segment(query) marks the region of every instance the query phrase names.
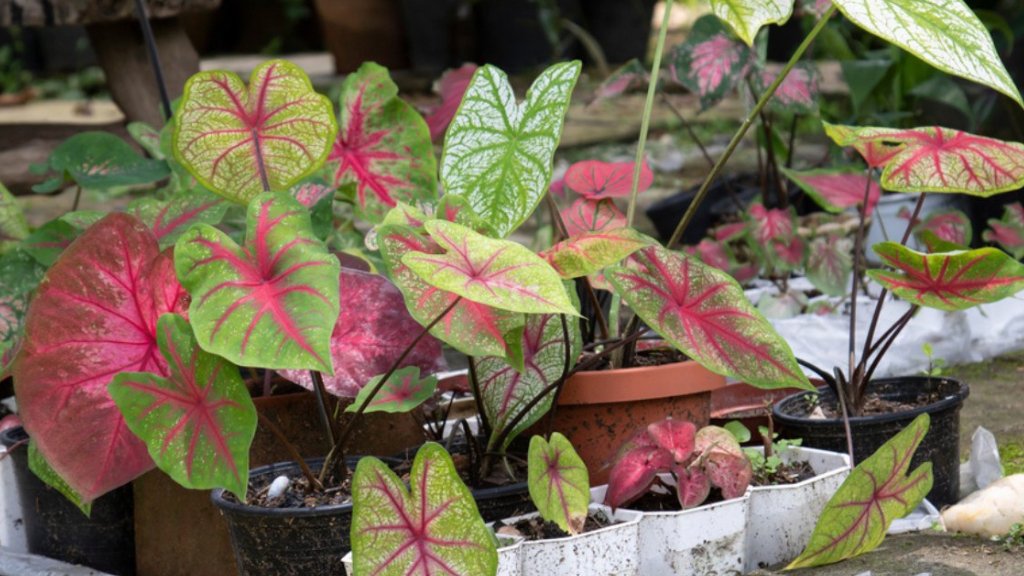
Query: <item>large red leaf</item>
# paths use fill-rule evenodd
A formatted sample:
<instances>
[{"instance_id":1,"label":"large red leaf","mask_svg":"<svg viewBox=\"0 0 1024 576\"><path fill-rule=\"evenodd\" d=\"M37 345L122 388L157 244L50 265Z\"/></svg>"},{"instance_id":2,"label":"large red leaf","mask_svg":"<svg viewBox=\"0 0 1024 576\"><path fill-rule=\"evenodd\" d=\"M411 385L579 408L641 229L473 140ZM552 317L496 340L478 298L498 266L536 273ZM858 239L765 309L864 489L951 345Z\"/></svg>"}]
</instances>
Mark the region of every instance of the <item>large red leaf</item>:
<instances>
[{"instance_id":1,"label":"large red leaf","mask_svg":"<svg viewBox=\"0 0 1024 576\"><path fill-rule=\"evenodd\" d=\"M441 139L455 115L472 78L477 69L476 64L465 64L459 68L446 71L441 77L436 86L436 90L442 98L442 103L425 118L429 127L431 139L435 141Z\"/></svg>"},{"instance_id":2,"label":"large red leaf","mask_svg":"<svg viewBox=\"0 0 1024 576\"><path fill-rule=\"evenodd\" d=\"M331 337L331 353L335 370L334 375L324 374L324 384L329 392L342 397L355 397L372 377L385 373L423 329L407 312L401 292L384 277L343 267L339 279L341 299L340 312ZM400 366L416 366L428 375L446 369L440 342L431 336L425 336L412 350ZM312 390L312 383L307 370L285 370L280 373L290 380Z\"/></svg>"},{"instance_id":3,"label":"large red leaf","mask_svg":"<svg viewBox=\"0 0 1024 576\"><path fill-rule=\"evenodd\" d=\"M161 254L153 234L133 216L113 213L89 229L64 252L47 274L28 310L23 347L12 371L22 418L40 451L57 472L87 502L139 476L154 466L143 443L130 432L106 388L115 375L124 372L148 372L165 375L167 366L157 349L156 324L160 314L184 310L185 296L175 276L170 253Z\"/></svg>"},{"instance_id":4,"label":"large red leaf","mask_svg":"<svg viewBox=\"0 0 1024 576\"><path fill-rule=\"evenodd\" d=\"M620 197L629 196L631 192L633 175L635 168L635 162L604 162L596 160L587 160L571 164L564 177L564 184L581 196L595 201L611 197ZM643 161L641 168L638 192L642 192L648 189L653 182L653 173L647 163Z\"/></svg>"},{"instance_id":5,"label":"large red leaf","mask_svg":"<svg viewBox=\"0 0 1024 576\"><path fill-rule=\"evenodd\" d=\"M706 15L696 21L686 41L678 46L670 58L671 70L675 80L699 96L702 111L716 104L735 88L747 74L753 58L753 53L747 46L733 39L724 23L714 15Z\"/></svg>"},{"instance_id":6,"label":"large red leaf","mask_svg":"<svg viewBox=\"0 0 1024 576\"><path fill-rule=\"evenodd\" d=\"M898 296L915 304L943 310L961 310L981 304L994 302L1013 295L1024 288L1024 265L1009 257L1003 252L994 248L927 254L918 252L894 242L883 242L872 247L885 263L896 270L869 270L869 275Z\"/></svg>"},{"instance_id":7,"label":"large red leaf","mask_svg":"<svg viewBox=\"0 0 1024 576\"><path fill-rule=\"evenodd\" d=\"M528 484L531 497L542 518L554 522L563 530L571 534L582 533L587 516L590 500L590 488L588 471L585 464L566 437L557 432L553 432L549 443L542 436L535 436L531 438L528 455Z\"/></svg>"},{"instance_id":8,"label":"large red leaf","mask_svg":"<svg viewBox=\"0 0 1024 576\"><path fill-rule=\"evenodd\" d=\"M702 263L694 257L677 253L655 246L636 252L626 260L625 265L609 269L605 274L624 301L654 330L680 350L712 371L738 378L756 386L767 388L791 386L811 389L811 385L798 366L789 346L750 303L736 281L725 273Z\"/></svg>"},{"instance_id":9,"label":"large red leaf","mask_svg":"<svg viewBox=\"0 0 1024 576\"><path fill-rule=\"evenodd\" d=\"M561 211L561 217L565 224L570 238L589 232L598 232L625 227L627 223L626 217L616 206L612 200L608 198L596 201L585 198L579 198L568 208Z\"/></svg>"},{"instance_id":10,"label":"large red leaf","mask_svg":"<svg viewBox=\"0 0 1024 576\"><path fill-rule=\"evenodd\" d=\"M822 208L833 213L839 213L848 208L861 205L864 201L865 191L868 190L868 201L866 213L870 217L881 195L881 190L877 183L861 171L852 172L847 170L817 170L799 171L782 168L783 173L795 183Z\"/></svg>"}]
</instances>

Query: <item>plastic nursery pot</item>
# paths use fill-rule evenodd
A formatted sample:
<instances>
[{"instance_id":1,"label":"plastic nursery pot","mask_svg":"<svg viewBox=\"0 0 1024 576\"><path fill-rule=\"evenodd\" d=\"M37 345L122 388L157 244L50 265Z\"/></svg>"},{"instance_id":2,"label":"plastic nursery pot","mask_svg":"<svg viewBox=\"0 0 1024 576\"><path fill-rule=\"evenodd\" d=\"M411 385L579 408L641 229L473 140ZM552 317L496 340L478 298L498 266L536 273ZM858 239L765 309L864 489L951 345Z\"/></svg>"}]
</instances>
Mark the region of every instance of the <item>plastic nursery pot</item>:
<instances>
[{"instance_id":1,"label":"plastic nursery pot","mask_svg":"<svg viewBox=\"0 0 1024 576\"><path fill-rule=\"evenodd\" d=\"M926 497L938 508L957 502L959 497L959 411L969 394L969 386L954 379L918 376L896 378L879 379L869 383L868 393L877 393L882 399L912 403L922 394L938 394L941 399L929 405L903 412L854 417L850 418L855 464L870 456L885 442L909 424L921 413L927 412L931 419L930 428L911 461L910 470L927 461L933 462L934 486ZM802 392L785 399L774 406L773 415L783 437L803 439L803 446L845 453L847 446L842 419L812 419L807 417L811 408L812 392ZM819 388L820 403L830 406L835 406L835 395L827 388Z\"/></svg>"},{"instance_id":2,"label":"plastic nursery pot","mask_svg":"<svg viewBox=\"0 0 1024 576\"><path fill-rule=\"evenodd\" d=\"M614 511L604 505L590 504L590 513L601 513L616 523L602 528L574 536L541 540L525 541L521 544L521 572L508 572L525 576L584 576L595 575L638 576L645 573L639 570L638 549L638 529L642 513L621 509ZM514 524L518 521L536 515L527 515L504 520L504 524Z\"/></svg>"},{"instance_id":3,"label":"plastic nursery pot","mask_svg":"<svg viewBox=\"0 0 1024 576\"><path fill-rule=\"evenodd\" d=\"M79 564L107 573L123 576L136 575L131 486L124 486L94 500L90 517L84 514L58 491L45 484L29 468L26 446L8 452L12 460L20 498L29 553L45 556L73 564ZM23 427L15 427L0 433L0 443L9 448L29 438Z\"/></svg>"},{"instance_id":4,"label":"plastic nursery pot","mask_svg":"<svg viewBox=\"0 0 1024 576\"><path fill-rule=\"evenodd\" d=\"M592 485L606 483L610 469L609 464L623 444L648 425L668 417L693 422L698 428L709 423L712 391L725 385L725 378L711 372L696 362L687 361L657 366L582 372L576 373L566 382L558 401L553 427L569 439L587 465Z\"/></svg>"}]
</instances>

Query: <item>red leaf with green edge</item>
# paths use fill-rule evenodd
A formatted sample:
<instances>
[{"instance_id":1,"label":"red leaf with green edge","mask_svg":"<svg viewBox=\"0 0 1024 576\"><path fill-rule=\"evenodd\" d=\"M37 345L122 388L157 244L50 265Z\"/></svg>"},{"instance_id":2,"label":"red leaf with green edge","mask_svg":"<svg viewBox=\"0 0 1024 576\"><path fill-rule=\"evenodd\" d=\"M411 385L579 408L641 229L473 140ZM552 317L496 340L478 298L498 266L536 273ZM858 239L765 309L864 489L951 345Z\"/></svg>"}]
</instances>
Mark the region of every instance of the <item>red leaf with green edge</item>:
<instances>
[{"instance_id":1,"label":"red leaf with green edge","mask_svg":"<svg viewBox=\"0 0 1024 576\"><path fill-rule=\"evenodd\" d=\"M627 259L625 265L609 269L606 276L624 301L656 332L681 351L713 372L735 377L758 387L773 388L790 386L811 389L811 385L800 369L788 345L748 301L738 283L727 274L702 263L693 257L672 252L660 247L650 247L635 253Z\"/></svg>"},{"instance_id":2,"label":"red leaf with green edge","mask_svg":"<svg viewBox=\"0 0 1024 576\"><path fill-rule=\"evenodd\" d=\"M414 366L408 366L395 371L372 401L364 409L365 413L379 412L396 413L404 413L409 412L432 397L437 387L437 378L433 376L421 378L420 369ZM352 404L347 407L346 412L356 412L365 401L369 394L383 378L384 374L379 374L369 380L359 392Z\"/></svg>"},{"instance_id":3,"label":"red leaf with green edge","mask_svg":"<svg viewBox=\"0 0 1024 576\"><path fill-rule=\"evenodd\" d=\"M224 357L236 364L274 369L311 369L333 373L330 345L331 334L339 314L339 262L313 234L308 211L288 195L269 193L255 197L248 209L245 246L239 246L224 232L205 224L194 225L178 241L175 247L175 263L178 276L192 298L189 317L200 344L204 350Z\"/></svg>"},{"instance_id":4,"label":"red leaf with green edge","mask_svg":"<svg viewBox=\"0 0 1024 576\"><path fill-rule=\"evenodd\" d=\"M671 418L665 419L648 425L647 432L656 445L669 452L676 463L684 463L688 461L694 450L695 446L696 426L691 422L683 420L675 420Z\"/></svg>"},{"instance_id":5,"label":"red leaf with green edge","mask_svg":"<svg viewBox=\"0 0 1024 576\"><path fill-rule=\"evenodd\" d=\"M715 241L720 242L727 242L738 239L744 236L748 229L748 224L745 222L734 222L736 223L725 224L714 229L713 236Z\"/></svg>"},{"instance_id":6,"label":"red leaf with green edge","mask_svg":"<svg viewBox=\"0 0 1024 576\"><path fill-rule=\"evenodd\" d=\"M930 420L925 412L881 447L874 454L857 465L825 506L807 546L798 558L788 565L787 569L817 566L833 563L871 551L881 543L892 521L905 516L917 507L933 486L932 462L926 462L907 475L914 453L928 431Z\"/></svg>"},{"instance_id":7,"label":"red leaf with green edge","mask_svg":"<svg viewBox=\"0 0 1024 576\"><path fill-rule=\"evenodd\" d=\"M689 467L677 464L672 466L671 470L677 482L677 497L682 509L686 510L703 504L709 495L712 484L706 472L699 467Z\"/></svg>"},{"instance_id":8,"label":"red leaf with green edge","mask_svg":"<svg viewBox=\"0 0 1024 576\"><path fill-rule=\"evenodd\" d=\"M407 312L402 295L398 289L382 276L342 267L339 280L340 292L340 312L332 332L330 345L332 360L335 370L332 374L322 374L326 390L337 396L351 398L359 394L373 377L385 373L422 331L422 327ZM403 361L402 367L415 367L427 373L439 372L446 369L440 341L427 335L419 341ZM313 387L308 370L285 370L279 372L287 379L312 391Z\"/></svg>"},{"instance_id":9,"label":"red leaf with green edge","mask_svg":"<svg viewBox=\"0 0 1024 576\"><path fill-rule=\"evenodd\" d=\"M440 220L425 222L425 228L435 242L445 250L444 254L406 253L401 262L428 284L470 300L508 311L539 314L548 313L578 315L558 274L549 264L525 247L512 241L488 238L460 225Z\"/></svg>"},{"instance_id":10,"label":"red leaf with green edge","mask_svg":"<svg viewBox=\"0 0 1024 576\"><path fill-rule=\"evenodd\" d=\"M353 478L353 509L351 533L354 573L378 576L477 576L497 573L497 554L493 535L481 518L471 494L460 478L450 457L443 447L435 443L427 443L417 452L409 479L410 488L383 463L375 458L367 457L360 460Z\"/></svg>"},{"instance_id":11,"label":"red leaf with green edge","mask_svg":"<svg viewBox=\"0 0 1024 576\"><path fill-rule=\"evenodd\" d=\"M674 463L670 452L657 446L646 445L642 443L621 454L616 460L609 474L604 503L612 509L616 509L628 504L645 493L654 481L658 473L668 472ZM642 433L646 435L646 430Z\"/></svg>"},{"instance_id":12,"label":"red leaf with green edge","mask_svg":"<svg viewBox=\"0 0 1024 576\"><path fill-rule=\"evenodd\" d=\"M145 443L156 465L182 486L192 489L226 488L244 502L248 480L250 446L256 430L257 414L247 388L236 367L220 357L204 352L198 345L187 320L175 314L164 314L157 323L157 342L168 369L166 378L150 373L131 372L118 374L108 387L110 395L124 416L128 428Z\"/></svg>"},{"instance_id":13,"label":"red leaf with green edge","mask_svg":"<svg viewBox=\"0 0 1024 576\"><path fill-rule=\"evenodd\" d=\"M591 104L593 104L619 96L631 90L647 86L649 73L647 69L639 59L633 58L612 72L595 90L595 94Z\"/></svg>"},{"instance_id":14,"label":"red leaf with green edge","mask_svg":"<svg viewBox=\"0 0 1024 576\"><path fill-rule=\"evenodd\" d=\"M718 487L726 499L736 498L744 494L753 476L752 466L735 437L726 429L715 426L706 426L697 432L694 442L694 450L700 454L698 461L713 486Z\"/></svg>"},{"instance_id":15,"label":"red leaf with green edge","mask_svg":"<svg viewBox=\"0 0 1024 576\"><path fill-rule=\"evenodd\" d=\"M422 325L427 326L459 297L455 294L429 285L402 263L402 258L406 253L439 254L444 252L436 243L407 226L389 225L378 228L378 243L390 276L403 294L408 312ZM465 299L460 299L455 306L431 331L432 335L469 356L508 356L510 352L507 342L510 334L520 334L524 321L523 315L505 311Z\"/></svg>"},{"instance_id":16,"label":"red leaf with green edge","mask_svg":"<svg viewBox=\"0 0 1024 576\"><path fill-rule=\"evenodd\" d=\"M782 241L787 240L792 236L795 229L795 217L791 211L780 209L768 209L759 203L753 203L748 210L748 216L751 226L754 239L759 245L764 246L775 240Z\"/></svg>"},{"instance_id":17,"label":"red leaf with green edge","mask_svg":"<svg viewBox=\"0 0 1024 576\"><path fill-rule=\"evenodd\" d=\"M561 212L561 217L567 228L567 233L571 237L590 232L599 232L627 226L626 216L619 210L611 199L604 199L596 202L586 198L579 198L568 208Z\"/></svg>"},{"instance_id":18,"label":"red leaf with green edge","mask_svg":"<svg viewBox=\"0 0 1024 576\"><path fill-rule=\"evenodd\" d=\"M819 74L815 65L810 62L799 62L786 76L769 101L769 108L778 112L787 112L799 114L806 114L815 112L817 108L817 101L819 97ZM754 75L754 83L760 93L765 92L778 75L774 72L767 70L762 70Z\"/></svg>"},{"instance_id":19,"label":"red leaf with green edge","mask_svg":"<svg viewBox=\"0 0 1024 576\"><path fill-rule=\"evenodd\" d=\"M880 256L884 264L893 267L895 271L883 270L869 270L868 275L899 297L914 304L950 311L967 309L980 304L995 302L1015 294L1024 288L1024 265L994 247L945 253L926 254L918 252L894 242L883 242L873 246L874 251Z\"/></svg>"},{"instance_id":20,"label":"red leaf with green edge","mask_svg":"<svg viewBox=\"0 0 1024 576\"><path fill-rule=\"evenodd\" d=\"M573 535L582 533L590 501L589 475L585 464L573 447L568 439L558 432L553 432L549 443L542 436L532 436L528 453L528 485L531 498L542 518L555 523L563 530Z\"/></svg>"},{"instance_id":21,"label":"red leaf with green edge","mask_svg":"<svg viewBox=\"0 0 1024 576\"><path fill-rule=\"evenodd\" d=\"M56 490L79 509L87 517L91 516L92 503L83 501L81 496L72 489L63 478L58 475L40 453L35 442L30 441L27 448L28 452L28 466L35 476L49 486Z\"/></svg>"},{"instance_id":22,"label":"red leaf with green edge","mask_svg":"<svg viewBox=\"0 0 1024 576\"><path fill-rule=\"evenodd\" d=\"M302 68L283 60L270 60L253 70L248 88L235 73L220 71L201 72L192 76L186 84L174 119L173 146L175 158L206 188L237 203L245 204L266 190L283 191L320 167L326 158L338 129L330 100L316 93Z\"/></svg>"},{"instance_id":23,"label":"red leaf with green edge","mask_svg":"<svg viewBox=\"0 0 1024 576\"><path fill-rule=\"evenodd\" d=\"M960 246L966 246L970 244L972 239L972 229L969 217L960 210L953 209L937 212L932 214L915 227L914 234L919 234L923 231L929 231L942 241Z\"/></svg>"},{"instance_id":24,"label":"red leaf with green edge","mask_svg":"<svg viewBox=\"0 0 1024 576\"><path fill-rule=\"evenodd\" d=\"M850 290L850 275L852 271L852 251L853 247L849 239L833 236L816 238L810 243L806 272L808 280L819 290L826 295L837 297L847 294Z\"/></svg>"},{"instance_id":25,"label":"red leaf with green edge","mask_svg":"<svg viewBox=\"0 0 1024 576\"><path fill-rule=\"evenodd\" d=\"M850 207L859 206L863 203L866 189L868 192L868 203L866 213L870 217L881 195L881 189L876 182L862 171L837 170L831 169L799 171L783 168L782 172L795 183L823 209L832 213L839 213Z\"/></svg>"},{"instance_id":26,"label":"red leaf with green edge","mask_svg":"<svg viewBox=\"0 0 1024 576\"><path fill-rule=\"evenodd\" d=\"M782 241L775 240L771 243L777 268L784 270L792 270L800 267L803 263L806 245L804 241L798 236L794 236L790 238Z\"/></svg>"},{"instance_id":27,"label":"red leaf with green edge","mask_svg":"<svg viewBox=\"0 0 1024 576\"><path fill-rule=\"evenodd\" d=\"M162 313L183 311L186 297L175 277L170 252L160 253L156 240L145 225L128 214L111 214L90 228L64 252L47 273L26 315L24 344L12 370L22 418L44 457L86 503L152 469L153 464L143 443L130 431L106 388L115 375L124 372L147 372L164 375L167 367L156 346L156 323Z\"/></svg>"},{"instance_id":28,"label":"red leaf with green edge","mask_svg":"<svg viewBox=\"0 0 1024 576\"><path fill-rule=\"evenodd\" d=\"M596 201L612 197L627 197L631 193L635 162L604 162L596 160L587 160L571 164L564 177L564 182L566 186L584 198ZM647 163L643 161L641 168L638 192L642 192L648 189L653 182L653 173Z\"/></svg>"},{"instance_id":29,"label":"red leaf with green edge","mask_svg":"<svg viewBox=\"0 0 1024 576\"><path fill-rule=\"evenodd\" d=\"M465 64L459 68L446 71L438 81L435 88L441 97L442 101L440 105L426 117L426 122L429 128L431 140L436 141L441 139L455 115L472 78L478 67L474 64Z\"/></svg>"},{"instance_id":30,"label":"red leaf with green edge","mask_svg":"<svg viewBox=\"0 0 1024 576\"><path fill-rule=\"evenodd\" d=\"M398 88L391 79L386 69L369 61L345 79L340 98L341 112L339 116L340 128L328 159L339 193L350 197L363 217L373 223L381 223L386 212L398 202L434 201L437 197L437 169L428 127L419 113L398 96Z\"/></svg>"},{"instance_id":31,"label":"red leaf with green edge","mask_svg":"<svg viewBox=\"0 0 1024 576\"><path fill-rule=\"evenodd\" d=\"M1 182L0 185L0 254L4 254L15 247L18 243L29 235L29 228L20 204Z\"/></svg>"},{"instance_id":32,"label":"red leaf with green edge","mask_svg":"<svg viewBox=\"0 0 1024 576\"><path fill-rule=\"evenodd\" d=\"M150 227L162 249L174 244L181 235L192 225L196 223L216 225L223 219L228 207L227 203L202 188L178 192L165 201L154 198L142 198L129 204L127 211Z\"/></svg>"},{"instance_id":33,"label":"red leaf with green edge","mask_svg":"<svg viewBox=\"0 0 1024 576\"><path fill-rule=\"evenodd\" d=\"M508 433L503 445L498 446L494 443L516 415L546 387L564 375L567 355L570 360L570 367L581 351L581 338L578 323L568 318L566 322L569 336L569 350L567 351L562 322L557 315L528 315L519 346L522 353L522 368L515 366L504 358L493 356L478 358L475 367L480 390L480 401L492 429L489 449L502 451L523 431L539 420L551 407L552 395L548 394Z\"/></svg>"},{"instance_id":34,"label":"red leaf with green edge","mask_svg":"<svg viewBox=\"0 0 1024 576\"><path fill-rule=\"evenodd\" d=\"M747 74L753 61L753 53L750 48L733 39L727 27L716 16L706 15L696 21L685 42L679 45L670 56L671 74L676 81L699 96L702 111L715 105L736 88Z\"/></svg>"},{"instance_id":35,"label":"red leaf with green edge","mask_svg":"<svg viewBox=\"0 0 1024 576\"><path fill-rule=\"evenodd\" d=\"M621 228L602 232L584 233L565 240L540 253L541 257L545 259L562 277L567 279L590 275L619 262L637 250L655 243L655 241L631 228Z\"/></svg>"}]
</instances>

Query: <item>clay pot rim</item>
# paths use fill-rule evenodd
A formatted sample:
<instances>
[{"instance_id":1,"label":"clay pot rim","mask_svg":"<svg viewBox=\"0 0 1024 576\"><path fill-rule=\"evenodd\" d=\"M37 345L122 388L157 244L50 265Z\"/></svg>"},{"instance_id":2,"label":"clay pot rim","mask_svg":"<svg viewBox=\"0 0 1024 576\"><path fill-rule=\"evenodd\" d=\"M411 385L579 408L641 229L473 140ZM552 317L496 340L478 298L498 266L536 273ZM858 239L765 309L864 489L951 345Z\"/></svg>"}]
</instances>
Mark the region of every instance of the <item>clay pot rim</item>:
<instances>
[{"instance_id":1,"label":"clay pot rim","mask_svg":"<svg viewBox=\"0 0 1024 576\"><path fill-rule=\"evenodd\" d=\"M558 401L560 405L616 403L663 398L709 392L727 385L725 377L712 372L695 361L689 360L652 367L638 367L608 370L578 372L567 380Z\"/></svg>"}]
</instances>

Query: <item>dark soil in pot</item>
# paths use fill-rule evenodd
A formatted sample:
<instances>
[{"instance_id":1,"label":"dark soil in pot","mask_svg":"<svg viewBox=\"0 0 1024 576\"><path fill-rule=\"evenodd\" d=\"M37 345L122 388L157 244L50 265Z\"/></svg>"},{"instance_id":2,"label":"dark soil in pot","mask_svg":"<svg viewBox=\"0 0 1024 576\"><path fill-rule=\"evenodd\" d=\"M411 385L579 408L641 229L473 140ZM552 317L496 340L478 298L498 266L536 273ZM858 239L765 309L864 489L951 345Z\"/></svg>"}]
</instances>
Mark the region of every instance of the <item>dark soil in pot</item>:
<instances>
[{"instance_id":1,"label":"dark soil in pot","mask_svg":"<svg viewBox=\"0 0 1024 576\"><path fill-rule=\"evenodd\" d=\"M568 532L564 531L555 523L538 517L532 517L519 520L512 524L507 524L502 521L497 521L494 527L497 534L520 536L528 541L532 541L563 538L571 536ZM590 511L583 526L582 534L602 529L620 523L608 517L604 510Z\"/></svg>"},{"instance_id":2,"label":"dark soil in pot","mask_svg":"<svg viewBox=\"0 0 1024 576\"><path fill-rule=\"evenodd\" d=\"M906 411L850 418L853 439L855 464L870 456L885 442L909 424L921 413L928 412L931 418L930 428L911 461L910 470L927 461L933 462L934 485L927 497L937 508L955 503L959 497L959 411L969 394L969 386L952 379L916 376L875 380L868 387L869 392L884 400L910 405L917 403L918 398L939 398L935 401ZM803 439L803 446L843 452L847 450L844 427L841 419L812 419L807 417L813 407L811 403L812 393L802 392L785 399L774 406L774 419L783 437ZM823 388L818 391L822 406L835 406L835 397L829 389Z\"/></svg>"},{"instance_id":3,"label":"dark soil in pot","mask_svg":"<svg viewBox=\"0 0 1024 576\"><path fill-rule=\"evenodd\" d=\"M136 575L133 521L133 504L131 486L125 486L94 500L90 517L84 514L58 491L45 484L29 469L27 444L8 452L13 462L23 514L29 552L71 563L83 565L107 573L124 576ZM27 433L20 426L0 432L0 442L9 448L28 439Z\"/></svg>"}]
</instances>

